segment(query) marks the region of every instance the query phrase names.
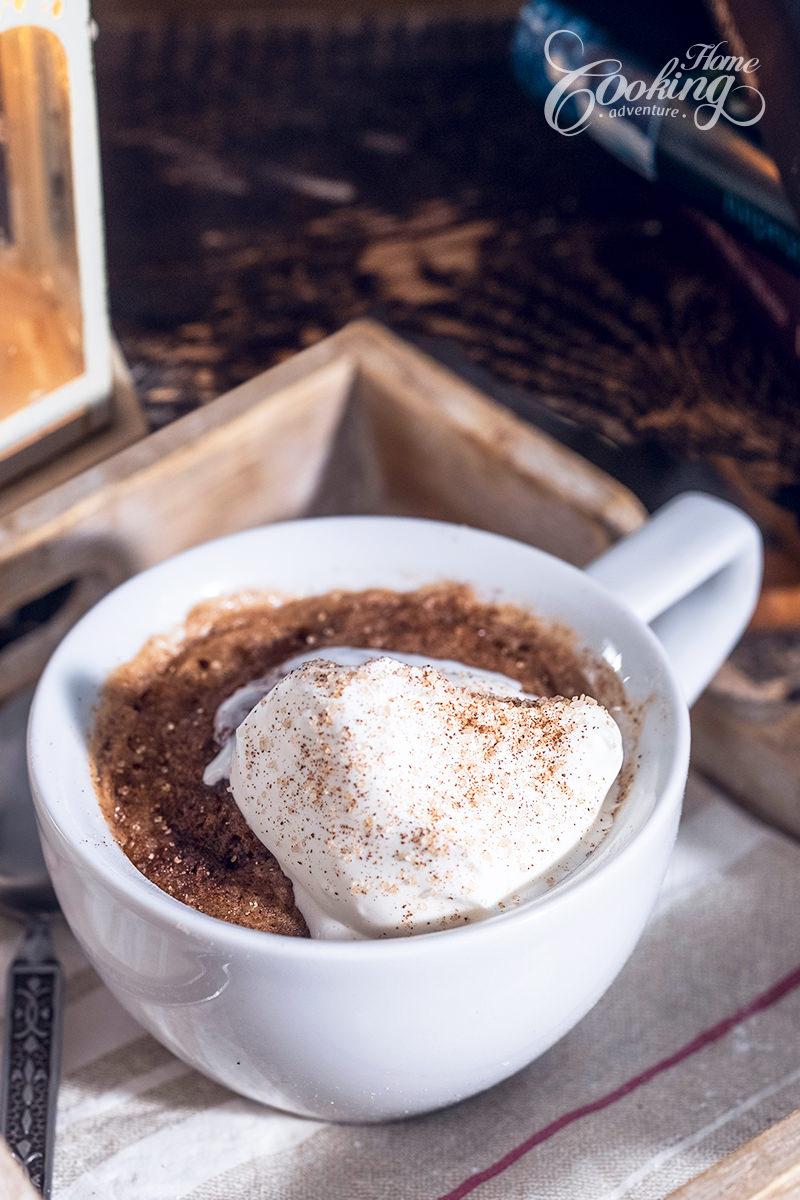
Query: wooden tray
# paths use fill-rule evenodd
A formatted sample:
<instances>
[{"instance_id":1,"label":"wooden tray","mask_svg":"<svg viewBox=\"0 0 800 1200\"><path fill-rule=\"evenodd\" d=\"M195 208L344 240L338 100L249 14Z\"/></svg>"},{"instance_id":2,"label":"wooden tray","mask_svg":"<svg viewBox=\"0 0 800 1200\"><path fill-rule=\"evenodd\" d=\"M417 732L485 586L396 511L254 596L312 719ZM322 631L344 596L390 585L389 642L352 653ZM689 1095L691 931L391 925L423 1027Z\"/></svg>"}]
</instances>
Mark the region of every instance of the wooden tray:
<instances>
[{"instance_id":1,"label":"wooden tray","mask_svg":"<svg viewBox=\"0 0 800 1200\"><path fill-rule=\"evenodd\" d=\"M327 340L72 479L0 516L0 623L59 587L68 593L48 620L0 649L0 701L33 682L58 639L97 598L130 574L200 541L260 523L309 515L363 512L398 513L436 517L484 527L539 546L579 565L587 562L644 520L645 510L632 493L585 460L513 415L373 322L358 321ZM800 1114L795 1114L675 1194L675 1199L775 1200L797 1194Z\"/></svg>"},{"instance_id":2,"label":"wooden tray","mask_svg":"<svg viewBox=\"0 0 800 1200\"><path fill-rule=\"evenodd\" d=\"M800 1193L800 1109L774 1125L733 1153L669 1195L665 1200L796 1200Z\"/></svg>"},{"instance_id":3,"label":"wooden tray","mask_svg":"<svg viewBox=\"0 0 800 1200\"><path fill-rule=\"evenodd\" d=\"M800 701L796 695L784 700L765 700L747 694L749 680L742 681L727 665L697 702L692 711L692 766L724 788L731 797L755 814L796 838L800 838Z\"/></svg>"},{"instance_id":4,"label":"wooden tray","mask_svg":"<svg viewBox=\"0 0 800 1200\"><path fill-rule=\"evenodd\" d=\"M0 700L34 681L58 640L89 606L124 578L193 544L256 524L310 515L371 512L422 515L480 526L532 543L575 563L586 563L644 519L644 508L629 491L583 459L517 418L378 325L363 320L0 518L0 620L8 630L45 595L54 611L46 621L10 640L0 652Z\"/></svg>"}]
</instances>

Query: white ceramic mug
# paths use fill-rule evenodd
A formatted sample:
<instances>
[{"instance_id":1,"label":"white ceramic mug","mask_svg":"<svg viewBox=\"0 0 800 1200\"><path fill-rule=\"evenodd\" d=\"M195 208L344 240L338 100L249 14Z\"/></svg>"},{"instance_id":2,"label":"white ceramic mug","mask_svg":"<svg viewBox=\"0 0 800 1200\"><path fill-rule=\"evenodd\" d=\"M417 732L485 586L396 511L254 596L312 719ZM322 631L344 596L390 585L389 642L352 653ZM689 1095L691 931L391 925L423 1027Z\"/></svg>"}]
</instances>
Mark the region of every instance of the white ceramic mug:
<instances>
[{"instance_id":1,"label":"white ceramic mug","mask_svg":"<svg viewBox=\"0 0 800 1200\"><path fill-rule=\"evenodd\" d=\"M135 577L104 598L67 636L45 670L33 703L29 733L30 772L47 865L66 916L93 965L116 997L156 1037L187 1062L242 1094L294 1112L332 1120L375 1121L431 1110L474 1094L511 1074L545 1051L594 1005L627 961L654 902L675 837L689 757L688 706L737 640L754 606L760 577L760 538L753 524L736 509L706 496L681 497L584 572L520 543L470 528L391 517L323 518L255 529L200 546ZM133 657L148 636L175 628L198 600L255 588L298 596L378 586L404 590L443 580L468 582L482 598L512 602L573 627L580 642L611 664L644 714L634 782L608 836L582 867L541 897L507 913L467 927L404 938L341 943L271 935L219 921L179 903L139 873L116 844L99 810L90 775L86 740L100 687L113 668ZM662 643L644 623L653 619Z\"/></svg>"}]
</instances>

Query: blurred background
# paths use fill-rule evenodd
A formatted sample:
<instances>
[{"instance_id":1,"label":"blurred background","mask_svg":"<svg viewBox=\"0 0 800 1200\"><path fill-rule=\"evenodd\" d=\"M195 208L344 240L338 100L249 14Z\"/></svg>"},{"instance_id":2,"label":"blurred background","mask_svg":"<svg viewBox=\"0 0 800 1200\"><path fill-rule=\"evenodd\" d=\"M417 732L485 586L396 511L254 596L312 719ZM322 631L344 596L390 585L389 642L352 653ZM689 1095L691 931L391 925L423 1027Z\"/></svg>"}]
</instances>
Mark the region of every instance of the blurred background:
<instances>
[{"instance_id":1,"label":"blurred background","mask_svg":"<svg viewBox=\"0 0 800 1200\"><path fill-rule=\"evenodd\" d=\"M395 3L148 4L98 0L96 52L112 317L152 426L158 426L327 335L355 316L369 313L463 369L487 372L519 407L530 400L623 446L645 448L644 458L621 454L618 465L653 504L672 488L672 472L697 463L795 514L800 468L800 422L796 420L797 358L790 340L732 271L723 251L672 194L639 178L585 135L564 139L545 124L541 103L525 95L510 71L510 46L519 5L512 3ZM656 9L630 4L581 7L656 68L691 42L721 39L705 6L685 2Z\"/></svg>"}]
</instances>

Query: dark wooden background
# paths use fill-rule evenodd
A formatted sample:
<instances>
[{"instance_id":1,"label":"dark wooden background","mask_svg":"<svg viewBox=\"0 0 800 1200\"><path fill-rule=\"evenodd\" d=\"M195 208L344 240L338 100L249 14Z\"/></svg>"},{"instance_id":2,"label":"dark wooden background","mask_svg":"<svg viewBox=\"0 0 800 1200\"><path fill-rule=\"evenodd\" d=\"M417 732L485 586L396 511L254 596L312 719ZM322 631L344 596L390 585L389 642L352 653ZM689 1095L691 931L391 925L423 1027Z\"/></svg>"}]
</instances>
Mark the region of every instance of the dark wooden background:
<instances>
[{"instance_id":1,"label":"dark wooden background","mask_svg":"<svg viewBox=\"0 0 800 1200\"><path fill-rule=\"evenodd\" d=\"M159 426L339 328L353 317L369 313L490 385L518 408L545 417L578 442L590 431L589 448L630 479L648 502L656 502L680 480L732 479L796 512L800 493L800 423L797 419L797 371L737 291L695 225L669 198L619 165L585 136L567 139L547 128L539 107L522 95L510 74L508 50L514 20L500 4L481 15L444 3L404 14L385 4L370 13L310 12L304 6L185 15L102 8L96 52L104 170L112 317L153 426Z\"/></svg>"}]
</instances>

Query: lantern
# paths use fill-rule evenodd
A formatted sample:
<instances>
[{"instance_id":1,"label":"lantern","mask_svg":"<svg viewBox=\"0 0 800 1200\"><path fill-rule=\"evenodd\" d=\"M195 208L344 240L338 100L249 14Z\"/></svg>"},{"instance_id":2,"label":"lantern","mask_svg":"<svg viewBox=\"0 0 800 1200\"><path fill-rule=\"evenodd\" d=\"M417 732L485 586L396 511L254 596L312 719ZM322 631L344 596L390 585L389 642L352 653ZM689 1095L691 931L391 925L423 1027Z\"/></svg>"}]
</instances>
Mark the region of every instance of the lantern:
<instances>
[{"instance_id":1,"label":"lantern","mask_svg":"<svg viewBox=\"0 0 800 1200\"><path fill-rule=\"evenodd\" d=\"M0 483L100 427L108 420L112 387L111 341L106 305L99 160L91 48L92 31L87 0L0 0Z\"/></svg>"}]
</instances>

